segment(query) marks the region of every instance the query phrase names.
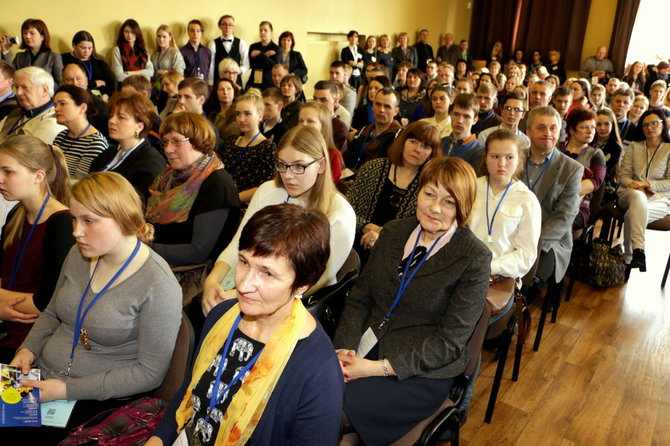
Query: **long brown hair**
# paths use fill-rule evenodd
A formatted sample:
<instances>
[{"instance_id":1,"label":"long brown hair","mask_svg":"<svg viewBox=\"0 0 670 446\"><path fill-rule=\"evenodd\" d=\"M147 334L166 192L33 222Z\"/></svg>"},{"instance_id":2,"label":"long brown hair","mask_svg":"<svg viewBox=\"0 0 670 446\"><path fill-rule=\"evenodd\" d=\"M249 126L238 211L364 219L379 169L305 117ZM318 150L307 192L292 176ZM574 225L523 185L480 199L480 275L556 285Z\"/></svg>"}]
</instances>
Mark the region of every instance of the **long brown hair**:
<instances>
[{"instance_id":1,"label":"long brown hair","mask_svg":"<svg viewBox=\"0 0 670 446\"><path fill-rule=\"evenodd\" d=\"M0 145L0 153L10 156L23 166L33 172L41 170L45 172L45 178L42 184L43 193L50 193L59 203L68 204L70 195L69 176L64 155L58 148L48 145L38 138L28 135L17 135L9 138ZM20 235L20 231L27 214L27 211L22 203L17 204L17 210L6 224L5 229L7 236L3 246L6 250Z\"/></svg>"}]
</instances>

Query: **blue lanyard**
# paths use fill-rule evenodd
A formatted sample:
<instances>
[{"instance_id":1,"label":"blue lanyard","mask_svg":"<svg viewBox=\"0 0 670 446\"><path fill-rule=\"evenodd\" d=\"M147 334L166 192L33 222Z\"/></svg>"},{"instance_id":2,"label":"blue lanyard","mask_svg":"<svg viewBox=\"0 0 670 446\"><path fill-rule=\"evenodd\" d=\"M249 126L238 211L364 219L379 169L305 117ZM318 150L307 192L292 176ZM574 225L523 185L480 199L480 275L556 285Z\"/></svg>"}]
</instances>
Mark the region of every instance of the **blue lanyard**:
<instances>
[{"instance_id":1,"label":"blue lanyard","mask_svg":"<svg viewBox=\"0 0 670 446\"><path fill-rule=\"evenodd\" d=\"M662 144L662 142L661 142L654 151L650 159L649 157L648 150L646 150L646 155L646 156L648 160L646 168L646 172L645 174L646 180L649 180L649 170L652 162L655 156ZM646 145L645 148L646 149Z\"/></svg>"},{"instance_id":2,"label":"blue lanyard","mask_svg":"<svg viewBox=\"0 0 670 446\"><path fill-rule=\"evenodd\" d=\"M513 182L512 180L508 183L501 198L496 207L489 222L489 182L487 179L486 209L487 227L488 237L487 239L489 243L492 242L492 231L494 220L499 208L505 197Z\"/></svg>"},{"instance_id":3,"label":"blue lanyard","mask_svg":"<svg viewBox=\"0 0 670 446\"><path fill-rule=\"evenodd\" d=\"M237 317L226 340L212 391L207 414L205 418L205 422L209 421L210 415L215 406L220 402L223 397L256 363L263 350L262 348L251 360L246 366L239 371L220 393L218 393L218 389L221 382L221 378L224 367L224 363L227 357L232 339L242 317L241 312Z\"/></svg>"},{"instance_id":4,"label":"blue lanyard","mask_svg":"<svg viewBox=\"0 0 670 446\"><path fill-rule=\"evenodd\" d=\"M84 67L86 70L88 77L89 81L93 81L93 76L92 63L90 59L85 61L83 60L82 59L81 63Z\"/></svg>"},{"instance_id":5,"label":"blue lanyard","mask_svg":"<svg viewBox=\"0 0 670 446\"><path fill-rule=\"evenodd\" d=\"M81 336L83 336L83 323L89 311L95 304L108 290L112 285L122 274L136 256L142 244L138 238L134 249L130 256L120 268L91 302L86 307L82 313L83 306L90 289L92 281L97 271L99 264L99 258L96 263L95 267L81 298L77 311L73 336L72 347L67 368L66 376L69 376L70 371L74 356L75 350Z\"/></svg>"},{"instance_id":6,"label":"blue lanyard","mask_svg":"<svg viewBox=\"0 0 670 446\"><path fill-rule=\"evenodd\" d=\"M104 171L110 171L116 168L121 165L124 161L130 154L132 152L145 140L143 138L139 143L127 151L114 163L113 164L113 159L107 164L103 170Z\"/></svg>"},{"instance_id":7,"label":"blue lanyard","mask_svg":"<svg viewBox=\"0 0 670 446\"><path fill-rule=\"evenodd\" d=\"M230 174L233 175L236 173L237 167L243 155L250 146L261 133L260 130L247 144L239 153L236 158L236 159L230 168L229 171Z\"/></svg>"},{"instance_id":8,"label":"blue lanyard","mask_svg":"<svg viewBox=\"0 0 670 446\"><path fill-rule=\"evenodd\" d=\"M10 135L15 131L26 125L27 123L36 117L40 115L51 108L52 105L53 107L53 103L52 101L49 105L36 115L31 117L19 125L19 123L24 116L22 115L16 120L6 135Z\"/></svg>"},{"instance_id":9,"label":"blue lanyard","mask_svg":"<svg viewBox=\"0 0 670 446\"><path fill-rule=\"evenodd\" d=\"M484 123L494 115L494 111L492 109L487 115L486 117L479 121L480 125Z\"/></svg>"},{"instance_id":10,"label":"blue lanyard","mask_svg":"<svg viewBox=\"0 0 670 446\"><path fill-rule=\"evenodd\" d=\"M20 249L16 252L13 263L11 273L9 285L7 289L12 290L14 284L16 279L26 250L36 228L50 198L52 194L47 193L46 197L38 213L34 222L31 226L31 228L23 245L20 245L20 238L19 241Z\"/></svg>"},{"instance_id":11,"label":"blue lanyard","mask_svg":"<svg viewBox=\"0 0 670 446\"><path fill-rule=\"evenodd\" d=\"M78 139L83 135L90 129L91 125L90 122L83 131L78 134L75 138L76 139Z\"/></svg>"},{"instance_id":12,"label":"blue lanyard","mask_svg":"<svg viewBox=\"0 0 670 446\"><path fill-rule=\"evenodd\" d=\"M410 284L416 274L428 258L435 247L446 233L446 232L436 239L418 265L417 265L408 276L409 267L415 254L417 246L422 234L423 230L421 227L418 234L412 250L408 258L396 295L395 299L379 326L380 331L384 326L390 320L392 313L397 306L402 296Z\"/></svg>"},{"instance_id":13,"label":"blue lanyard","mask_svg":"<svg viewBox=\"0 0 670 446\"><path fill-rule=\"evenodd\" d=\"M535 187L542 177L549 166L554 153L554 148L548 158L544 161L546 163L535 180L531 186L530 181L528 174L528 162L530 158L530 154L526 161L525 171L525 175L526 183L533 192Z\"/></svg>"}]
</instances>

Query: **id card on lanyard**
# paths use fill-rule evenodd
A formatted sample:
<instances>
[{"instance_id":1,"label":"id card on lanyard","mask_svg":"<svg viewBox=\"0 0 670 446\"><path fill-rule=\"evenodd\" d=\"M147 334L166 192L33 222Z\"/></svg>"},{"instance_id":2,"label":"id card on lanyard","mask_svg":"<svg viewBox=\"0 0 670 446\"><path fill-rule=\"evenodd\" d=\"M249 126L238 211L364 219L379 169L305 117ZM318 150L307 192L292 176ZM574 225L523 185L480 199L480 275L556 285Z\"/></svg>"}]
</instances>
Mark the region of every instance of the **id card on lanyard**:
<instances>
[{"instance_id":1,"label":"id card on lanyard","mask_svg":"<svg viewBox=\"0 0 670 446\"><path fill-rule=\"evenodd\" d=\"M418 264L410 273L409 268L415 255L416 250L424 229L420 229L412 250L407 260L394 301L379 325L379 330L383 331L385 326L389 323L393 312L399 303L401 298L417 273L429 257L433 250L439 243L442 238L446 233L436 239ZM356 356L362 358L366 356L374 347L378 341L371 327L368 327L361 338L357 351Z\"/></svg>"}]
</instances>

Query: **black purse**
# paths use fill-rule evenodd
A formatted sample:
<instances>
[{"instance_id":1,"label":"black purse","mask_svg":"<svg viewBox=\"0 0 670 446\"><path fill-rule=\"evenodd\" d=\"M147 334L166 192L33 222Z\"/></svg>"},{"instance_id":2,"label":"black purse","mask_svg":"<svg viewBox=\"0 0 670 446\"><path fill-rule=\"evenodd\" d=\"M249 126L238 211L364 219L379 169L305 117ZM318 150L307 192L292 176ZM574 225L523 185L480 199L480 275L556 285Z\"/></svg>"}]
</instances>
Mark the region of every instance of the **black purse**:
<instances>
[{"instance_id":1,"label":"black purse","mask_svg":"<svg viewBox=\"0 0 670 446\"><path fill-rule=\"evenodd\" d=\"M626 266L623 255L623 250L621 244L612 247L610 243L606 240L598 238L592 241L588 258L586 279L589 284L598 288L609 288L622 285L626 282Z\"/></svg>"}]
</instances>

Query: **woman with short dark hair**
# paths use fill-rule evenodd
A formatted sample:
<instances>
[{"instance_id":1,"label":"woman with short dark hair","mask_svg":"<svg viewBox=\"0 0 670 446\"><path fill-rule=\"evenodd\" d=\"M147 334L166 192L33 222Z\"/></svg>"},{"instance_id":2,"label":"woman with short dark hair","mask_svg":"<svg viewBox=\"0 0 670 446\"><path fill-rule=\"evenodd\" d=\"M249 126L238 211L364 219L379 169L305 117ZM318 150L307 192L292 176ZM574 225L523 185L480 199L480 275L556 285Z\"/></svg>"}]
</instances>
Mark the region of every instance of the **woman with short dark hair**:
<instances>
[{"instance_id":1,"label":"woman with short dark hair","mask_svg":"<svg viewBox=\"0 0 670 446\"><path fill-rule=\"evenodd\" d=\"M50 43L50 34L46 24L41 19L26 19L21 26L21 40L20 49L25 50L16 54L12 62L13 65L16 70L30 66L34 66L42 68L52 75L56 85L60 84L62 80L63 63L60 54L55 53L51 48ZM4 60L10 63L10 56L9 49L14 43L10 42L10 36L5 36L0 39L0 49Z\"/></svg>"},{"instance_id":2,"label":"woman with short dark hair","mask_svg":"<svg viewBox=\"0 0 670 446\"><path fill-rule=\"evenodd\" d=\"M295 44L295 39L293 33L290 31L283 31L279 37L279 49L275 57L276 63L281 64L287 67L289 74L293 74L299 77L302 83L306 83L308 70L300 52L294 50Z\"/></svg>"}]
</instances>

